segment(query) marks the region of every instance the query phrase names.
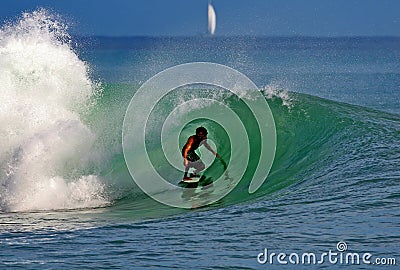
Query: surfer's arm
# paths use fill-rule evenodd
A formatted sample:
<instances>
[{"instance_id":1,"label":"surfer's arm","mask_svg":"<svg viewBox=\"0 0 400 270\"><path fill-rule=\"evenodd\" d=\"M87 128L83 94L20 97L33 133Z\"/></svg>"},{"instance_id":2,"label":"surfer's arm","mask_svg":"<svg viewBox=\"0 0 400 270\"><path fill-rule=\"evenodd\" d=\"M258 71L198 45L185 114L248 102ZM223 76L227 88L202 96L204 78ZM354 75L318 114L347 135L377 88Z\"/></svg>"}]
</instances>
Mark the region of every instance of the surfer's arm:
<instances>
[{"instance_id":1,"label":"surfer's arm","mask_svg":"<svg viewBox=\"0 0 400 270\"><path fill-rule=\"evenodd\" d=\"M207 149L212 153L218 158L220 158L220 156L217 152L213 150L211 146L205 141L203 143L206 148Z\"/></svg>"}]
</instances>

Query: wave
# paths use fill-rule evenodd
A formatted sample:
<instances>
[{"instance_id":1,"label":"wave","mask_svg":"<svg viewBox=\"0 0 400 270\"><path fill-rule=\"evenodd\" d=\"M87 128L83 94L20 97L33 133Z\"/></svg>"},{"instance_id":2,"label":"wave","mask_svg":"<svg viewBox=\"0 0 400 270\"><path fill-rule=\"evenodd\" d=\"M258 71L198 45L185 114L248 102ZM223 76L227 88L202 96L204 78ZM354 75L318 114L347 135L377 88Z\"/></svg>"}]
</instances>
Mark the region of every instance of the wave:
<instances>
[{"instance_id":1,"label":"wave","mask_svg":"<svg viewBox=\"0 0 400 270\"><path fill-rule=\"evenodd\" d=\"M395 176L399 174L395 164L399 156L393 150L399 147L399 135L400 117L397 115L299 93L289 92L274 84L266 86L261 89L268 102L274 117L277 133L277 147L274 162L269 175L258 191L253 194L248 194L248 188L258 161L257 156L258 141L254 140L250 141L253 152L246 171L243 177L236 179L240 174L234 171L228 171L229 178L240 181L231 193L216 204L221 207L242 202L262 199L267 200L284 192L294 192L302 185L311 185L318 182L324 189L329 187L332 181L341 182L345 185L352 185L360 181L369 181L377 178L378 174ZM215 123L206 119L196 119L196 115L202 110L207 110L211 113L218 113L218 109L207 101L201 102L192 107L179 107L179 104L197 97L207 97L222 101L231 107L247 122L251 116L247 108L236 97L219 90L196 86L192 88L181 89L163 99L153 111L148 123L146 144L151 161L158 172L172 183L176 184L182 176L181 168L177 169L170 165L171 161L164 156L169 151L165 145L161 146L161 128L164 122L168 123L165 134L181 126L180 118L195 119L183 125L178 140L181 148L188 136L192 134L197 126L205 126L209 131L209 135L218 151L234 169L238 162L230 154L230 139L225 130ZM153 211L155 216L160 216L160 206L151 204L131 179L121 153L112 162L113 169L102 174L106 178L110 178L117 182L130 181L132 187L116 205L139 210L139 215ZM200 152L207 165L206 176L215 179L226 173L224 164L207 156L207 151ZM123 85L107 85L108 100L114 100L113 93L118 93L118 96L125 96L126 100L118 104L126 107L131 96L127 94L134 92L137 86ZM181 160L179 149L176 149L176 160L171 162L179 167ZM172 110L174 121L166 121L166 117ZM177 138L162 137L168 142L173 142ZM112 118L116 119L121 112L120 107ZM122 126L115 128L115 133L121 132ZM145 157L137 156L139 160Z\"/></svg>"},{"instance_id":2,"label":"wave","mask_svg":"<svg viewBox=\"0 0 400 270\"><path fill-rule=\"evenodd\" d=\"M150 201L133 182L126 166L121 147L121 133L124 114L130 100L139 86L130 84L103 84L101 87L90 79L89 66L81 60L72 48L66 26L45 10L40 9L32 13L26 13L17 23L4 26L0 32L0 83L3 96L0 108L0 133L2 137L0 151L0 211L23 211L86 208L108 206L120 209L140 209L138 215L159 216L161 206ZM397 161L400 156L394 149L399 149L400 116L298 93L285 91L276 84L270 84L261 89L271 108L277 130L277 146L274 162L267 179L257 192L249 195L248 188L258 162L260 139L256 136L250 140L250 160L243 176L233 168L240 166L232 154L230 135L219 125L206 119L197 119L198 112L204 110L217 114L219 109L205 99L219 100L240 115L248 130L255 130L255 124L250 111L240 99L220 89L203 86L184 87L165 97L152 112L146 132L146 143L152 163L159 173L175 185L182 176L180 149L176 146L175 168L162 152L161 139L162 126L170 112L175 112L165 128L165 140L181 147L199 125L209 128L213 145L233 169L227 173L223 163L208 157L206 152L200 152L208 167L205 173L209 178L218 179L222 174L240 183L227 197L215 204L219 207L254 200L265 200L288 190L294 190L304 183L319 183L327 190L331 181L341 181L345 183L356 183L377 179L379 173L393 178L399 175ZM183 107L178 105L196 98L205 98L189 107ZM182 125L181 119L195 119ZM178 126L180 131L179 136L175 136ZM138 154L137 160L145 158Z\"/></svg>"}]
</instances>

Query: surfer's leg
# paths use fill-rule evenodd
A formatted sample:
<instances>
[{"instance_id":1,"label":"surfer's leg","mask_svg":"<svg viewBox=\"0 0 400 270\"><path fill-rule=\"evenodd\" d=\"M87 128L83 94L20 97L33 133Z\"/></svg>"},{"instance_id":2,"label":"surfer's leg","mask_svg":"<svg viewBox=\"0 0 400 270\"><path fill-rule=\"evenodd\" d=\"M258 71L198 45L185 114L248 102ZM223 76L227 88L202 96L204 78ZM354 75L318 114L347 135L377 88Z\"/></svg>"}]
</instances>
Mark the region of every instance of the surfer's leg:
<instances>
[{"instance_id":1,"label":"surfer's leg","mask_svg":"<svg viewBox=\"0 0 400 270\"><path fill-rule=\"evenodd\" d=\"M183 179L189 180L191 176L192 177L196 177L199 175L197 175L200 171L204 170L205 166L203 162L202 162L200 158L194 151L190 151L187 155L188 164L185 168L184 178ZM188 176L188 172L191 167L195 168L195 171Z\"/></svg>"},{"instance_id":2,"label":"surfer's leg","mask_svg":"<svg viewBox=\"0 0 400 270\"><path fill-rule=\"evenodd\" d=\"M193 173L197 175L202 171L205 169L205 165L201 160L200 158L199 160L198 160L195 162L193 162L193 166L195 169L195 171Z\"/></svg>"},{"instance_id":3,"label":"surfer's leg","mask_svg":"<svg viewBox=\"0 0 400 270\"><path fill-rule=\"evenodd\" d=\"M189 162L189 163L186 167L185 165L185 170L183 179L189 179L188 174L188 172L190 168L190 164L192 162Z\"/></svg>"},{"instance_id":4,"label":"surfer's leg","mask_svg":"<svg viewBox=\"0 0 400 270\"><path fill-rule=\"evenodd\" d=\"M192 167L196 170L191 175L191 177L198 177L198 174L205 169L205 165L204 164L200 158L194 151L190 151L188 154L189 165L188 166Z\"/></svg>"},{"instance_id":5,"label":"surfer's leg","mask_svg":"<svg viewBox=\"0 0 400 270\"><path fill-rule=\"evenodd\" d=\"M191 177L193 177L192 175L194 174L190 173L189 175L189 173L190 168L195 168L196 170L197 162L199 161L192 161L192 160L188 158L188 163L186 167L185 165L185 170L183 179L186 180L191 180L190 176Z\"/></svg>"}]
</instances>

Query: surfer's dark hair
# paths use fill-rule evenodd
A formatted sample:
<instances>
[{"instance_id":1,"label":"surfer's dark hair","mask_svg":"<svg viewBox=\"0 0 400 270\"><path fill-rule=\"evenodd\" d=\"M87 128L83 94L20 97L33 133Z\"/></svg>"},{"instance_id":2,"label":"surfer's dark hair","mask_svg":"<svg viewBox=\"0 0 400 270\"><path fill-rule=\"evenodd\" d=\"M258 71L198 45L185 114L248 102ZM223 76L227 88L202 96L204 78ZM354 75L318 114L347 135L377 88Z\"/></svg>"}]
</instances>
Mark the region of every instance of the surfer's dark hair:
<instances>
[{"instance_id":1,"label":"surfer's dark hair","mask_svg":"<svg viewBox=\"0 0 400 270\"><path fill-rule=\"evenodd\" d=\"M201 132L205 134L206 136L208 133L207 129L201 126L200 128L199 126L196 130L196 135L200 133Z\"/></svg>"}]
</instances>

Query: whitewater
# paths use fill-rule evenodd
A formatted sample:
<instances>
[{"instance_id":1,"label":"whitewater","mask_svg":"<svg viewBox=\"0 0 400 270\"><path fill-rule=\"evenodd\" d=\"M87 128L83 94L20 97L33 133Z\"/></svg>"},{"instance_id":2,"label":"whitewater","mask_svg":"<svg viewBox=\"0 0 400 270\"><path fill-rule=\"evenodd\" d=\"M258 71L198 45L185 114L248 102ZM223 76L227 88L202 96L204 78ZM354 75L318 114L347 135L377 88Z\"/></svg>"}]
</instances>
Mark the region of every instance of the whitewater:
<instances>
[{"instance_id":1,"label":"whitewater","mask_svg":"<svg viewBox=\"0 0 400 270\"><path fill-rule=\"evenodd\" d=\"M18 211L91 207L107 204L107 199L104 195L104 184L96 174L84 174L85 168L93 158L89 155L95 136L82 121L79 113L91 106L91 99L97 94L96 85L88 78L88 67L73 51L69 43L70 38L64 26L51 18L44 9L30 13L26 13L20 21L14 24L4 26L0 33L0 80L2 87L2 100L0 109L1 137L0 155L1 165L1 210L6 211Z\"/></svg>"}]
</instances>

